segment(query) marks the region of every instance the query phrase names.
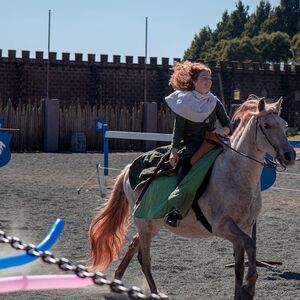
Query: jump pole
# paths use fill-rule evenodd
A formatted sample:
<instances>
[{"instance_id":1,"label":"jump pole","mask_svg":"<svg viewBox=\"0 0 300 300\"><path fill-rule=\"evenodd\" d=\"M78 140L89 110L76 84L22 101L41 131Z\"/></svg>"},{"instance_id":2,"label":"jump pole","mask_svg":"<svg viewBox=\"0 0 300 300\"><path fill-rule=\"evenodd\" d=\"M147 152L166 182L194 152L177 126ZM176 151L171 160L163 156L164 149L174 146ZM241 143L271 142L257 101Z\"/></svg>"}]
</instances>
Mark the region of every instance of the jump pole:
<instances>
[{"instance_id":1,"label":"jump pole","mask_svg":"<svg viewBox=\"0 0 300 300\"><path fill-rule=\"evenodd\" d=\"M172 140L172 134L159 133L145 132L138 132L116 131L110 131L109 128L108 124L104 124L103 127L103 140L104 162L104 176L108 176L109 158L109 139L115 138L122 139L139 140L156 141L160 141L171 142Z\"/></svg>"},{"instance_id":2,"label":"jump pole","mask_svg":"<svg viewBox=\"0 0 300 300\"><path fill-rule=\"evenodd\" d=\"M300 140L289 140L289 143L295 148L300 148Z\"/></svg>"}]
</instances>

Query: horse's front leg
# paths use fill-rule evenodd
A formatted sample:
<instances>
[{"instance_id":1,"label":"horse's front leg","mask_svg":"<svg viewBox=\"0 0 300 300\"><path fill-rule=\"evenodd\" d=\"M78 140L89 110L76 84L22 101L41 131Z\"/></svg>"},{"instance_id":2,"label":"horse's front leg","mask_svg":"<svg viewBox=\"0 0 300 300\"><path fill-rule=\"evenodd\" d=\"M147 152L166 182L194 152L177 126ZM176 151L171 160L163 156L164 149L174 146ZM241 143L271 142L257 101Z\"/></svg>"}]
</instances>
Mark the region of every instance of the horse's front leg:
<instances>
[{"instance_id":1,"label":"horse's front leg","mask_svg":"<svg viewBox=\"0 0 300 300\"><path fill-rule=\"evenodd\" d=\"M140 236L140 244L138 256L138 260L141 266L143 272L145 276L150 289L151 293L158 294L157 288L152 275L151 270L151 260L150 251L152 236L147 232L139 232Z\"/></svg>"},{"instance_id":2,"label":"horse's front leg","mask_svg":"<svg viewBox=\"0 0 300 300\"><path fill-rule=\"evenodd\" d=\"M158 233L161 226L158 221L154 220L149 220L135 219L135 222L138 229L139 237L139 247L138 260L141 266L143 272L145 276L150 289L151 293L158 294L157 288L152 275L151 270L151 258L150 254L151 242L154 236ZM166 296L163 294L159 294L163 298Z\"/></svg>"},{"instance_id":3,"label":"horse's front leg","mask_svg":"<svg viewBox=\"0 0 300 300\"><path fill-rule=\"evenodd\" d=\"M227 217L217 224L213 226L213 231L215 235L225 238L233 243L234 247L240 248L245 250L247 254L248 258L248 271L246 277L246 283L240 290L236 292L235 300L251 300L254 298L255 290L255 286L257 278L256 265L256 247L255 243L252 238L241 230L237 225L231 218ZM236 278L237 285L238 287L241 280L241 272L239 266L235 266L238 270L238 278ZM239 264L241 263L240 260L241 258L239 256Z\"/></svg>"},{"instance_id":4,"label":"horse's front leg","mask_svg":"<svg viewBox=\"0 0 300 300\"><path fill-rule=\"evenodd\" d=\"M242 299L253 299L255 292L255 286L258 275L256 269L256 243L253 239L249 239L251 240L251 242L245 243L245 250L247 254L248 258L248 271L246 277L246 283L243 287L243 292L244 298Z\"/></svg>"},{"instance_id":5,"label":"horse's front leg","mask_svg":"<svg viewBox=\"0 0 300 300\"><path fill-rule=\"evenodd\" d=\"M234 243L233 246L234 250L235 266L234 264L235 274L235 298L233 299L241 299L242 295L242 289L244 274L244 267L245 269L244 260L244 253L245 251L243 247L241 247L239 243Z\"/></svg>"}]
</instances>

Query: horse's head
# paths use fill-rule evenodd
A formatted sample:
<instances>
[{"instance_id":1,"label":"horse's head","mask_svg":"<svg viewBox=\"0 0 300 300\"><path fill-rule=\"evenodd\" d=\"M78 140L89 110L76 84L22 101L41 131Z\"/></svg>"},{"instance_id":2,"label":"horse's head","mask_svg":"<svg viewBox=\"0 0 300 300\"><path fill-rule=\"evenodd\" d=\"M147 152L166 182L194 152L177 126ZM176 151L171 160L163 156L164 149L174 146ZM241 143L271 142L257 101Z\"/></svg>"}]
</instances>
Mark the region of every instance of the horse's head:
<instances>
[{"instance_id":1,"label":"horse's head","mask_svg":"<svg viewBox=\"0 0 300 300\"><path fill-rule=\"evenodd\" d=\"M256 128L255 137L258 150L269 153L284 167L295 163L296 153L292 146L290 144L287 138L286 133L287 124L285 120L281 118L280 113L283 99L281 97L276 103L267 104L263 98L259 99L253 99L246 101L236 113L234 116L235 119L241 119L241 123L250 117L255 124Z\"/></svg>"}]
</instances>

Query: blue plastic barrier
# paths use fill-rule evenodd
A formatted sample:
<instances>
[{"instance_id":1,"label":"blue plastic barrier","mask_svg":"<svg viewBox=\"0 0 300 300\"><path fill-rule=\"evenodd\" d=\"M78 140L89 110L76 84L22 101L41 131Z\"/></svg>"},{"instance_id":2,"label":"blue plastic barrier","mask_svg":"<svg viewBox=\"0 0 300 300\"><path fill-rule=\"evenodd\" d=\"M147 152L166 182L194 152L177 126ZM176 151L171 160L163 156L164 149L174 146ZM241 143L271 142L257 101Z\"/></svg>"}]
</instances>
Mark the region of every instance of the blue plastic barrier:
<instances>
[{"instance_id":1,"label":"blue plastic barrier","mask_svg":"<svg viewBox=\"0 0 300 300\"><path fill-rule=\"evenodd\" d=\"M261 177L260 179L261 191L265 191L266 190L272 186L276 180L276 174L277 176L276 169L277 168L269 167L264 167L262 171ZM268 155L269 154L265 155L268 156Z\"/></svg>"},{"instance_id":2,"label":"blue plastic barrier","mask_svg":"<svg viewBox=\"0 0 300 300\"><path fill-rule=\"evenodd\" d=\"M9 146L10 141L12 137L12 134L8 131L3 131L3 128L0 132L0 167L1 167L7 164L9 161L11 157L11 154Z\"/></svg>"},{"instance_id":3,"label":"blue plastic barrier","mask_svg":"<svg viewBox=\"0 0 300 300\"><path fill-rule=\"evenodd\" d=\"M45 238L36 248L39 250L44 251L48 250L53 246L60 235L64 227L64 220L62 219L57 219L55 223L52 226L52 227ZM1 269L18 266L26 264L38 259L39 258L35 256L31 256L25 253L19 255L0 258L0 269Z\"/></svg>"}]
</instances>

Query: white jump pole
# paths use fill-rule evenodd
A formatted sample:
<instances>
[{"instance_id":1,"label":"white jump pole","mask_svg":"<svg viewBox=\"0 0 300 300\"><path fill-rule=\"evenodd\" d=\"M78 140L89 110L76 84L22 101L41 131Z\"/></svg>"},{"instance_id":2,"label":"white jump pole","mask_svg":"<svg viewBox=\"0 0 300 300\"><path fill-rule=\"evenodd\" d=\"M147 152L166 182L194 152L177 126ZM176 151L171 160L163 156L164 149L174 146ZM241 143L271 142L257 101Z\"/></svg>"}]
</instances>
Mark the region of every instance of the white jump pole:
<instances>
[{"instance_id":1,"label":"white jump pole","mask_svg":"<svg viewBox=\"0 0 300 300\"><path fill-rule=\"evenodd\" d=\"M104 160L104 176L108 176L109 154L109 144L108 139L112 138L125 139L138 140L159 141L164 141L168 142L172 141L172 134L158 133L142 132L138 132L116 131L112 131L108 130L108 124L104 124L103 127L103 138Z\"/></svg>"}]
</instances>

